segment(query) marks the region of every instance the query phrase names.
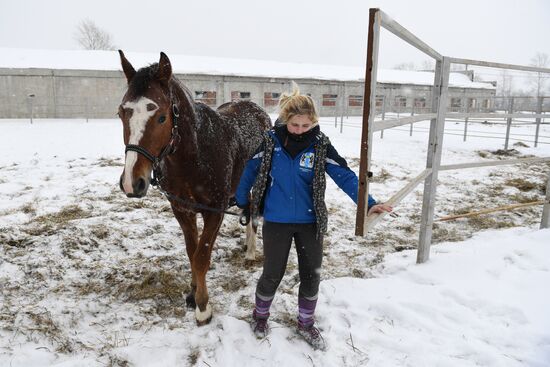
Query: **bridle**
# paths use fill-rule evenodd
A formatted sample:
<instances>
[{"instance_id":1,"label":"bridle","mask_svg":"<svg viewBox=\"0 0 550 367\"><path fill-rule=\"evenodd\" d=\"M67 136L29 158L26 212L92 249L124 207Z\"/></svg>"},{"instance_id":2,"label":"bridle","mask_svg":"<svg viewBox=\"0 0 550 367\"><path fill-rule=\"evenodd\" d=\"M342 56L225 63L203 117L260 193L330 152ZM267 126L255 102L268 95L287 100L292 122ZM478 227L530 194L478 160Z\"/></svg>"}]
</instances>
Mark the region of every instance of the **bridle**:
<instances>
[{"instance_id":1,"label":"bridle","mask_svg":"<svg viewBox=\"0 0 550 367\"><path fill-rule=\"evenodd\" d=\"M171 137L168 143L161 151L160 156L155 156L146 149L138 145L130 144L126 145L125 152L132 151L142 155L152 162L152 168L153 177L150 182L153 187L160 187L160 182L162 179L162 172L160 168L160 164L164 158L176 151L181 138L178 131L178 119L180 115L176 102L172 102L172 106L171 110L172 116L172 124Z\"/></svg>"},{"instance_id":2,"label":"bridle","mask_svg":"<svg viewBox=\"0 0 550 367\"><path fill-rule=\"evenodd\" d=\"M152 178L150 182L151 185L159 190L163 195L169 199L177 202L187 207L192 207L193 209L197 209L215 212L223 213L231 215L239 216L239 222L243 225L247 225L250 220L250 217L243 214L217 208L213 208L202 204L181 198L162 189L161 183L163 176L160 165L163 159L176 151L181 138L178 131L178 120L180 116L179 110L177 106L177 102L171 98L172 127L171 133L171 137L167 145L163 148L158 156L153 155L146 149L138 145L130 144L126 145L125 150L125 154L129 151L137 152L152 162Z\"/></svg>"}]
</instances>

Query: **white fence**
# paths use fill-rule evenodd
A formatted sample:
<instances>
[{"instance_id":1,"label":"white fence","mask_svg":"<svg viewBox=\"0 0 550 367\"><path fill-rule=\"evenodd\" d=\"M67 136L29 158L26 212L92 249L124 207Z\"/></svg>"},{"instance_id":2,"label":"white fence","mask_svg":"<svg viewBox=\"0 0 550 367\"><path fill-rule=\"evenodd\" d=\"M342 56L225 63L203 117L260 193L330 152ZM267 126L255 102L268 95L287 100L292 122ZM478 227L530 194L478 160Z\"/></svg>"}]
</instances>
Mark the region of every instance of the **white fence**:
<instances>
[{"instance_id":1,"label":"white fence","mask_svg":"<svg viewBox=\"0 0 550 367\"><path fill-rule=\"evenodd\" d=\"M370 9L368 39L361 147L361 154L359 178L359 195L356 222L356 234L362 236L379 221L387 213L367 215L367 204L369 180L369 171L374 132L430 119L429 140L426 169L388 200L388 204L395 206L421 182L424 181L424 187L420 234L418 248L417 263L428 261L431 242L438 174L440 170L460 169L522 163L534 164L540 162L550 161L550 157L546 158L538 158L535 162L531 159L520 159L507 161L475 162L458 165L441 165L444 129L446 119L493 118L506 119L506 134L508 143L513 118L536 118L537 136L543 118L548 117L539 111L533 114L514 113L513 99L506 113L448 112L448 95L450 67L452 63L550 74L550 69L454 58L441 55L379 9ZM430 113L388 120L376 120L376 93L379 44L381 26L391 32L414 47L436 60L435 76L432 92L432 104ZM550 228L550 171L549 174L541 224L541 228Z\"/></svg>"}]
</instances>

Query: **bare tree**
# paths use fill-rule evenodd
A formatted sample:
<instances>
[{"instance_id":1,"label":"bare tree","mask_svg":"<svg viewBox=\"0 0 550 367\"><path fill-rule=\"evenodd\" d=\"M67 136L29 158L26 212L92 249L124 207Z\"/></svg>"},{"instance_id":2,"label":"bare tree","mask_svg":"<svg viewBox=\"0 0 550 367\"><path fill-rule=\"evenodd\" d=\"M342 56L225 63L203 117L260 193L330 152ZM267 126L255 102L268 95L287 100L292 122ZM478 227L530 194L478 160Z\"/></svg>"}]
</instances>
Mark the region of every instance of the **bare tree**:
<instances>
[{"instance_id":1,"label":"bare tree","mask_svg":"<svg viewBox=\"0 0 550 367\"><path fill-rule=\"evenodd\" d=\"M420 66L420 71L434 71L435 69L435 63L434 61L430 59L430 60L423 60Z\"/></svg>"},{"instance_id":2,"label":"bare tree","mask_svg":"<svg viewBox=\"0 0 550 367\"><path fill-rule=\"evenodd\" d=\"M463 71L468 70L467 67L467 65L457 64L452 63L450 66L450 71Z\"/></svg>"},{"instance_id":3,"label":"bare tree","mask_svg":"<svg viewBox=\"0 0 550 367\"><path fill-rule=\"evenodd\" d=\"M416 67L414 63L412 62L405 62L397 64L392 68L395 70L416 70Z\"/></svg>"},{"instance_id":4,"label":"bare tree","mask_svg":"<svg viewBox=\"0 0 550 367\"><path fill-rule=\"evenodd\" d=\"M537 97L541 96L541 92L544 93L546 83L549 76L548 74L544 74L539 72L536 78L531 83L534 87ZM531 66L546 68L550 66L550 58L548 54L538 52L531 60Z\"/></svg>"},{"instance_id":5,"label":"bare tree","mask_svg":"<svg viewBox=\"0 0 550 367\"><path fill-rule=\"evenodd\" d=\"M88 19L83 19L78 25L75 33L74 38L78 43L81 47L87 50L114 50L115 48L111 40L111 35L106 31L98 27L92 20Z\"/></svg>"},{"instance_id":6,"label":"bare tree","mask_svg":"<svg viewBox=\"0 0 550 367\"><path fill-rule=\"evenodd\" d=\"M497 88L500 89L500 95L503 97L510 97L512 94L513 88L513 76L505 69L503 69L500 73L500 80L498 84L497 83Z\"/></svg>"}]
</instances>

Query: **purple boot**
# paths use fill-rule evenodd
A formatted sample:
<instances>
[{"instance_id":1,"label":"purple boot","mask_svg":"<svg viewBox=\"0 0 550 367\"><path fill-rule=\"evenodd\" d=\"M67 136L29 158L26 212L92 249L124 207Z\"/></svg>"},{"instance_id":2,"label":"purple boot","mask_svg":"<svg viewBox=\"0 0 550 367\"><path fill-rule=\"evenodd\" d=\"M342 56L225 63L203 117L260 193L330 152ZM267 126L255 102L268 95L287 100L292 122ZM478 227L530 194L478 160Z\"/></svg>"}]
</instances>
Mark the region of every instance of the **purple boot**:
<instances>
[{"instance_id":1,"label":"purple boot","mask_svg":"<svg viewBox=\"0 0 550 367\"><path fill-rule=\"evenodd\" d=\"M307 343L317 350L326 350L326 344L319 330L314 325L314 314L317 301L317 297L310 299L303 297L299 297L298 303L299 307L298 324L297 330L298 334L302 336Z\"/></svg>"},{"instance_id":2,"label":"purple boot","mask_svg":"<svg viewBox=\"0 0 550 367\"><path fill-rule=\"evenodd\" d=\"M270 314L269 311L273 298L263 297L256 294L255 303L255 308L253 311L253 315L252 328L255 335L258 339L264 338L268 335L269 331L269 327L267 321Z\"/></svg>"}]
</instances>

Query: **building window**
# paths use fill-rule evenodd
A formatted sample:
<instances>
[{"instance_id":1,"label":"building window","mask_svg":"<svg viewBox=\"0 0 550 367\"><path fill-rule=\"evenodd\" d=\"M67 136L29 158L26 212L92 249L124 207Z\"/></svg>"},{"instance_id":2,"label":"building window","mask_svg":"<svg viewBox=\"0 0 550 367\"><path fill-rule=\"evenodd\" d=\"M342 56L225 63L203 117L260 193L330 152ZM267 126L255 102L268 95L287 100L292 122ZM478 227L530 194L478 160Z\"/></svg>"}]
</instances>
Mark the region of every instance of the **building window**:
<instances>
[{"instance_id":1,"label":"building window","mask_svg":"<svg viewBox=\"0 0 550 367\"><path fill-rule=\"evenodd\" d=\"M231 100L232 102L241 101L249 101L251 98L251 94L250 92L232 91L231 94Z\"/></svg>"},{"instance_id":2,"label":"building window","mask_svg":"<svg viewBox=\"0 0 550 367\"><path fill-rule=\"evenodd\" d=\"M205 104L209 106L215 106L217 101L216 98L216 91L195 91L195 101L204 103Z\"/></svg>"},{"instance_id":3,"label":"building window","mask_svg":"<svg viewBox=\"0 0 550 367\"><path fill-rule=\"evenodd\" d=\"M265 92L264 95L264 106L266 107L273 106L277 106L280 97L280 93L272 92Z\"/></svg>"},{"instance_id":4,"label":"building window","mask_svg":"<svg viewBox=\"0 0 550 367\"><path fill-rule=\"evenodd\" d=\"M489 109L490 105L490 100L488 99L484 99L482 104L482 108L487 109Z\"/></svg>"},{"instance_id":5,"label":"building window","mask_svg":"<svg viewBox=\"0 0 550 367\"><path fill-rule=\"evenodd\" d=\"M426 108L426 98L424 97L416 97L414 100L414 107L417 108Z\"/></svg>"},{"instance_id":6,"label":"building window","mask_svg":"<svg viewBox=\"0 0 550 367\"><path fill-rule=\"evenodd\" d=\"M460 108L462 105L462 99L457 97L453 97L452 99L451 97L451 108Z\"/></svg>"},{"instance_id":7,"label":"building window","mask_svg":"<svg viewBox=\"0 0 550 367\"><path fill-rule=\"evenodd\" d=\"M474 98L469 98L468 101L468 108L470 109L474 109L476 108L477 100Z\"/></svg>"},{"instance_id":8,"label":"building window","mask_svg":"<svg viewBox=\"0 0 550 367\"><path fill-rule=\"evenodd\" d=\"M336 102L338 95L336 94L323 94L322 97L322 106L326 106L328 107L332 106L336 106Z\"/></svg>"},{"instance_id":9,"label":"building window","mask_svg":"<svg viewBox=\"0 0 550 367\"><path fill-rule=\"evenodd\" d=\"M361 95L349 95L348 106L351 107L362 107L363 105L363 96Z\"/></svg>"},{"instance_id":10,"label":"building window","mask_svg":"<svg viewBox=\"0 0 550 367\"><path fill-rule=\"evenodd\" d=\"M382 107L384 104L385 97L382 95L377 95L375 98L375 106L378 107Z\"/></svg>"},{"instance_id":11,"label":"building window","mask_svg":"<svg viewBox=\"0 0 550 367\"><path fill-rule=\"evenodd\" d=\"M407 105L407 98L403 96L396 96L394 101L394 105L397 107L406 107Z\"/></svg>"}]
</instances>

